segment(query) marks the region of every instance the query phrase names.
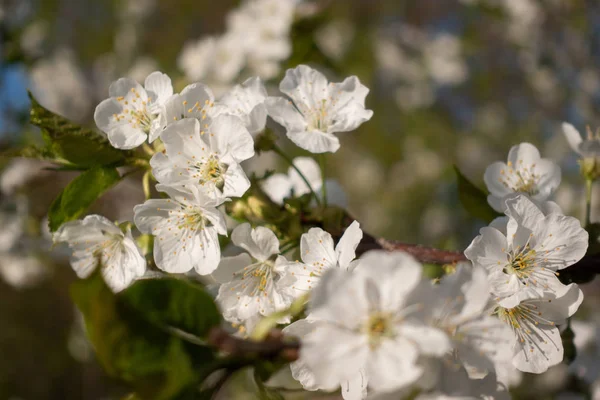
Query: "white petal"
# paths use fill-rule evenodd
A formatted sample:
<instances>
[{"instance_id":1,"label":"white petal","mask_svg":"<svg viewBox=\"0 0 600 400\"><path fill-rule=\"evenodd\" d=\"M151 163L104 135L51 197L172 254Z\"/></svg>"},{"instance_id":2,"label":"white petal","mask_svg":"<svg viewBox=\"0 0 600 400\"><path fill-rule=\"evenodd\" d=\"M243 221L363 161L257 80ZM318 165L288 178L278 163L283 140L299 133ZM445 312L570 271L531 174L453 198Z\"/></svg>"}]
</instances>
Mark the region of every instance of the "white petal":
<instances>
[{"instance_id":1,"label":"white petal","mask_svg":"<svg viewBox=\"0 0 600 400\"><path fill-rule=\"evenodd\" d=\"M552 213L544 218L542 223L538 222L537 228L533 233L537 241L534 249L540 253L540 259L544 253L547 259L546 265L551 265L557 269L562 269L574 264L582 258L587 253L589 235L581 226L580 222L576 218Z\"/></svg>"},{"instance_id":2,"label":"white petal","mask_svg":"<svg viewBox=\"0 0 600 400\"><path fill-rule=\"evenodd\" d=\"M266 261L273 255L279 253L279 242L276 236L270 229L260 226L254 229L252 229L249 223L243 223L235 228L232 233L231 238L232 242L237 246L243 248L255 258L260 261Z\"/></svg>"},{"instance_id":3,"label":"white petal","mask_svg":"<svg viewBox=\"0 0 600 400\"><path fill-rule=\"evenodd\" d=\"M563 358L563 348L560 333L557 327L545 325L538 325L530 324L529 328L536 339L535 343L526 342L522 343L517 340L515 347L516 354L513 359L513 365L522 372L538 373L537 374L545 372L548 368L561 362Z\"/></svg>"},{"instance_id":4,"label":"white petal","mask_svg":"<svg viewBox=\"0 0 600 400\"><path fill-rule=\"evenodd\" d=\"M156 234L154 242L154 257L157 267L162 270L171 273L186 273L194 267L195 262L192 258L193 249L191 245L193 243L186 238L189 236L193 236L195 232L192 232L188 229L179 229L174 226L171 230L163 229Z\"/></svg>"},{"instance_id":5,"label":"white petal","mask_svg":"<svg viewBox=\"0 0 600 400\"><path fill-rule=\"evenodd\" d=\"M380 346L370 353L367 371L369 378L369 385L376 391L388 392L393 390L400 389L415 382L421 375L423 371L416 363L417 358L419 353L416 347L410 342L403 338L399 337L392 340L385 340L381 342Z\"/></svg>"},{"instance_id":6,"label":"white petal","mask_svg":"<svg viewBox=\"0 0 600 400\"><path fill-rule=\"evenodd\" d=\"M354 270L354 274L361 276L366 276L370 280L377 283L376 288L377 290L376 297L368 299L374 308L384 311L396 311L402 308L406 300L407 295L417 287L421 280L422 274L422 266L411 256L405 253L399 252L389 253L385 251L377 250L372 250L361 256L359 266ZM402 282L401 287L396 283Z\"/></svg>"},{"instance_id":7,"label":"white petal","mask_svg":"<svg viewBox=\"0 0 600 400\"><path fill-rule=\"evenodd\" d=\"M281 82L279 87L281 92L293 99L294 103L300 107L314 108L319 102L329 94L328 89L328 82L324 75L318 71L305 65L300 65L295 68L287 70L284 78Z\"/></svg>"},{"instance_id":8,"label":"white petal","mask_svg":"<svg viewBox=\"0 0 600 400\"><path fill-rule=\"evenodd\" d=\"M283 204L284 199L291 195L292 185L290 180L287 175L283 174L275 174L268 177L268 178L261 182L261 187L262 189L272 201L279 205Z\"/></svg>"},{"instance_id":9,"label":"white petal","mask_svg":"<svg viewBox=\"0 0 600 400\"><path fill-rule=\"evenodd\" d=\"M365 98L370 90L361 84L357 77L353 76L345 79L342 83L331 84L329 88L330 97L336 100L329 111L335 114L335 124L329 127L329 132L345 132L354 130L364 122L369 120L373 116L373 111L365 109Z\"/></svg>"},{"instance_id":10,"label":"white petal","mask_svg":"<svg viewBox=\"0 0 600 400\"><path fill-rule=\"evenodd\" d=\"M166 102L173 94L173 89L170 77L167 75L158 71L156 71L147 76L144 85L149 97L151 98L152 103L159 104L161 105L167 103Z\"/></svg>"},{"instance_id":11,"label":"white petal","mask_svg":"<svg viewBox=\"0 0 600 400\"><path fill-rule=\"evenodd\" d=\"M102 131L106 133L111 145L116 148L121 149L132 149L142 144L147 139L147 135L139 128L134 127L126 118L120 121L115 121L114 114L121 114L123 110L122 106L113 99L109 98L101 102L95 110L94 117L96 124Z\"/></svg>"},{"instance_id":12,"label":"white petal","mask_svg":"<svg viewBox=\"0 0 600 400\"><path fill-rule=\"evenodd\" d=\"M318 324L312 331L304 336L303 345L300 351L300 358L314 373L317 385L325 390L339 387L340 382L353 378L366 363L368 348L364 335L358 334L331 324Z\"/></svg>"},{"instance_id":13,"label":"white petal","mask_svg":"<svg viewBox=\"0 0 600 400\"><path fill-rule=\"evenodd\" d=\"M221 256L220 246L217 232L215 228L205 228L193 236L193 242L188 243L192 250L191 257L194 263L194 268L199 275L207 275L213 272L218 266L220 262Z\"/></svg>"},{"instance_id":14,"label":"white petal","mask_svg":"<svg viewBox=\"0 0 600 400\"><path fill-rule=\"evenodd\" d=\"M507 173L508 167L505 163L501 162L494 162L487 167L484 176L484 181L487 188L490 192L495 198L501 198L507 195L512 193L513 191L506 186L503 182L505 180L504 175ZM498 208L494 207L497 211L503 211L496 209Z\"/></svg>"},{"instance_id":15,"label":"white petal","mask_svg":"<svg viewBox=\"0 0 600 400\"><path fill-rule=\"evenodd\" d=\"M228 197L241 197L248 190L250 186L250 182L241 166L236 163L230 163L224 176L223 196Z\"/></svg>"},{"instance_id":16,"label":"white petal","mask_svg":"<svg viewBox=\"0 0 600 400\"><path fill-rule=\"evenodd\" d=\"M306 363L301 360L299 360L290 364L291 371L293 378L299 381L305 390L313 391L319 389L314 373ZM319 323L319 321L310 321L305 319L301 319L285 327L282 331L285 335L295 336L301 339L309 333L313 331Z\"/></svg>"},{"instance_id":17,"label":"white petal","mask_svg":"<svg viewBox=\"0 0 600 400\"><path fill-rule=\"evenodd\" d=\"M288 130L287 135L289 139L301 148L310 152L319 154L320 153L330 152L335 153L340 147L339 139L334 135L330 133L325 133L320 131L294 130Z\"/></svg>"},{"instance_id":18,"label":"white petal","mask_svg":"<svg viewBox=\"0 0 600 400\"><path fill-rule=\"evenodd\" d=\"M126 124L128 125L122 125L112 128L107 134L108 139L112 146L118 149L124 149L122 150L132 149L139 146L147 140L148 136L144 132L131 126L132 125Z\"/></svg>"},{"instance_id":19,"label":"white petal","mask_svg":"<svg viewBox=\"0 0 600 400\"><path fill-rule=\"evenodd\" d=\"M581 135L575 127L569 123L563 122L562 124L562 128L566 138L571 148L577 153L581 155L580 146L583 140Z\"/></svg>"},{"instance_id":20,"label":"white petal","mask_svg":"<svg viewBox=\"0 0 600 400\"><path fill-rule=\"evenodd\" d=\"M220 262L216 270L212 272L212 276L217 282L222 283L230 282L234 278L234 274L252 263L250 256L246 253L243 253L236 256L230 257L223 257Z\"/></svg>"},{"instance_id":21,"label":"white petal","mask_svg":"<svg viewBox=\"0 0 600 400\"><path fill-rule=\"evenodd\" d=\"M465 256L475 265L482 266L489 272L491 272L504 267L506 263L506 254L503 250L508 248L507 239L501 232L496 229L488 227L485 227L480 230L480 235L476 237L464 252Z\"/></svg>"},{"instance_id":22,"label":"white petal","mask_svg":"<svg viewBox=\"0 0 600 400\"><path fill-rule=\"evenodd\" d=\"M134 221L139 230L143 233L149 234L153 233L153 229L158 227L165 223L165 222L170 216L170 211L179 210L180 206L175 202L164 199L150 199L143 204L134 206Z\"/></svg>"},{"instance_id":23,"label":"white petal","mask_svg":"<svg viewBox=\"0 0 600 400\"><path fill-rule=\"evenodd\" d=\"M267 117L267 110L265 105L263 103L256 105L248 115L248 121L247 128L251 135L256 135L264 130L266 125Z\"/></svg>"},{"instance_id":24,"label":"white petal","mask_svg":"<svg viewBox=\"0 0 600 400\"><path fill-rule=\"evenodd\" d=\"M146 92L139 83L134 80L130 78L121 78L112 83L109 87L109 96L112 97L126 96L133 90L137 92L141 95L146 93Z\"/></svg>"},{"instance_id":25,"label":"white petal","mask_svg":"<svg viewBox=\"0 0 600 400\"><path fill-rule=\"evenodd\" d=\"M264 102L268 115L275 121L286 128L286 130L294 130L299 131L306 130L307 124L302 114L295 108L291 102L281 97L267 97Z\"/></svg>"},{"instance_id":26,"label":"white petal","mask_svg":"<svg viewBox=\"0 0 600 400\"><path fill-rule=\"evenodd\" d=\"M344 400L362 400L367 398L367 394L368 378L365 371L361 369L355 376L344 382L341 382L341 393Z\"/></svg>"},{"instance_id":27,"label":"white petal","mask_svg":"<svg viewBox=\"0 0 600 400\"><path fill-rule=\"evenodd\" d=\"M320 273L317 275L321 275L324 269L335 267L337 264L337 254L335 253L333 240L330 234L320 228L311 228L308 232L302 235L300 245L301 257L304 263L311 265L316 268Z\"/></svg>"},{"instance_id":28,"label":"white petal","mask_svg":"<svg viewBox=\"0 0 600 400\"><path fill-rule=\"evenodd\" d=\"M218 152L221 156L230 155L238 163L254 156L254 142L250 134L244 125L241 119L232 115L220 115L212 119L209 128L209 137L211 145L211 149Z\"/></svg>"},{"instance_id":29,"label":"white petal","mask_svg":"<svg viewBox=\"0 0 600 400\"><path fill-rule=\"evenodd\" d=\"M513 168L517 168L520 163L527 165L536 164L540 159L540 154L538 149L534 145L525 142L518 145L513 146L510 150L508 156L508 162L512 162Z\"/></svg>"},{"instance_id":30,"label":"white petal","mask_svg":"<svg viewBox=\"0 0 600 400\"><path fill-rule=\"evenodd\" d=\"M356 256L355 251L363 236L363 233L358 222L357 221L353 221L344 232L337 245L335 250L337 255L339 266L342 268L347 269L350 263Z\"/></svg>"},{"instance_id":31,"label":"white petal","mask_svg":"<svg viewBox=\"0 0 600 400\"><path fill-rule=\"evenodd\" d=\"M451 345L449 337L439 329L422 325L418 325L407 322L400 324L396 327L397 333L414 343L418 348L422 354L436 356L441 356L451 349Z\"/></svg>"}]
</instances>

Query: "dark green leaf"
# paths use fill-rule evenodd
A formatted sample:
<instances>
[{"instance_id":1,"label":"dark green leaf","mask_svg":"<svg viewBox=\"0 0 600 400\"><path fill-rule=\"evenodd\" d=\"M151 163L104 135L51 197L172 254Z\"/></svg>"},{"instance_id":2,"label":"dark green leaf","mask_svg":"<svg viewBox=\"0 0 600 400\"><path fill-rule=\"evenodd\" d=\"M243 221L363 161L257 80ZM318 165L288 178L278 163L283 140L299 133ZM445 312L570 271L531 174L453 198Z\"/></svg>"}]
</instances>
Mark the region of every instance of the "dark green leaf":
<instances>
[{"instance_id":1,"label":"dark green leaf","mask_svg":"<svg viewBox=\"0 0 600 400\"><path fill-rule=\"evenodd\" d=\"M106 191L122 179L115 168L99 167L94 167L81 174L68 184L58 197L54 201L50 207L48 215L50 232L54 232L64 223L71 220L76 219L80 216Z\"/></svg>"},{"instance_id":2,"label":"dark green leaf","mask_svg":"<svg viewBox=\"0 0 600 400\"><path fill-rule=\"evenodd\" d=\"M47 146L43 153L45 159L52 158L65 160L79 167L91 167L97 165L112 165L117 166L125 164L125 159L133 155L132 151L121 151L111 146L106 137L91 129L85 128L59 115L53 113L40 105L30 93L31 104L30 119L31 124L38 126L42 130L42 134ZM36 159L41 154L28 152L25 157L35 156Z\"/></svg>"},{"instance_id":3,"label":"dark green leaf","mask_svg":"<svg viewBox=\"0 0 600 400\"><path fill-rule=\"evenodd\" d=\"M461 173L459 169L455 166L454 169L456 173L457 179L459 199L464 208L473 216L482 220L487 223L491 222L492 220L501 215L491 208L487 201L487 194L472 183Z\"/></svg>"},{"instance_id":4,"label":"dark green leaf","mask_svg":"<svg viewBox=\"0 0 600 400\"><path fill-rule=\"evenodd\" d=\"M217 326L221 323L221 317L218 309L211 296L199 285L173 278L163 278L165 279L140 280L119 295L123 302L142 315L149 321L161 327L173 327L200 338L206 337L211 328Z\"/></svg>"},{"instance_id":5,"label":"dark green leaf","mask_svg":"<svg viewBox=\"0 0 600 400\"><path fill-rule=\"evenodd\" d=\"M179 338L159 329L145 320L142 316L120 303L120 299L111 292L98 272L91 277L77 282L71 287L71 295L84 317L88 336L95 349L99 361L109 375L132 385L139 399L173 399L180 393L197 384L194 364L198 364L199 360L193 360L186 343ZM214 357L213 352L208 348L201 346L195 346L195 357L202 357L202 362L209 363Z\"/></svg>"}]
</instances>

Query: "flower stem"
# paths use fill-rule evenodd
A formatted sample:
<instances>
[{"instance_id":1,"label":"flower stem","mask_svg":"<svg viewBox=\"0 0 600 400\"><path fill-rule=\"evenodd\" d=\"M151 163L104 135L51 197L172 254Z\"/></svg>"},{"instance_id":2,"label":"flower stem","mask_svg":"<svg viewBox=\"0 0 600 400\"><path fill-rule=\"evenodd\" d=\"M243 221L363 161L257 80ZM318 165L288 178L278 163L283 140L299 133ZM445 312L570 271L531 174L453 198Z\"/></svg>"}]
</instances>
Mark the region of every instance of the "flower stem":
<instances>
[{"instance_id":1,"label":"flower stem","mask_svg":"<svg viewBox=\"0 0 600 400\"><path fill-rule=\"evenodd\" d=\"M143 148L144 152L150 156L152 156L155 154L155 150L147 143L145 141L142 145L142 150Z\"/></svg>"},{"instance_id":2,"label":"flower stem","mask_svg":"<svg viewBox=\"0 0 600 400\"><path fill-rule=\"evenodd\" d=\"M591 208L592 192L593 180L589 179L586 179L586 201L585 222L585 227L589 226L591 222Z\"/></svg>"},{"instance_id":3,"label":"flower stem","mask_svg":"<svg viewBox=\"0 0 600 400\"><path fill-rule=\"evenodd\" d=\"M150 199L151 196L150 181L151 172L152 171L148 170L144 173L142 181L144 194L145 194L145 198L146 200Z\"/></svg>"},{"instance_id":4,"label":"flower stem","mask_svg":"<svg viewBox=\"0 0 600 400\"><path fill-rule=\"evenodd\" d=\"M305 176L293 162L292 159L283 152L282 149L275 145L274 144L273 151L281 157L297 172L309 189L316 202L320 207L321 201L316 193L313 189L308 180Z\"/></svg>"},{"instance_id":5,"label":"flower stem","mask_svg":"<svg viewBox=\"0 0 600 400\"><path fill-rule=\"evenodd\" d=\"M325 153L319 155L321 169L322 187L322 195L323 203L324 207L327 207L328 201L327 197L326 178L326 157Z\"/></svg>"}]
</instances>

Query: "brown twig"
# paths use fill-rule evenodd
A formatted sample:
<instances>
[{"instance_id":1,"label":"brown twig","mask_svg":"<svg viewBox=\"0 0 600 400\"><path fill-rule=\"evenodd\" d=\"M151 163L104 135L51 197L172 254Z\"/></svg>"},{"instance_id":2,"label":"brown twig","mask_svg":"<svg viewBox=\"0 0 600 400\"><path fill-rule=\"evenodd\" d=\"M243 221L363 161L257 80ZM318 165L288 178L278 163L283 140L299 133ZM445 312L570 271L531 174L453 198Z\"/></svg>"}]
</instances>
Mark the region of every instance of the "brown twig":
<instances>
[{"instance_id":1,"label":"brown twig","mask_svg":"<svg viewBox=\"0 0 600 400\"><path fill-rule=\"evenodd\" d=\"M263 359L279 359L289 361L298 360L300 344L298 341L293 341L288 337L284 337L280 330L273 330L267 339L260 342L237 338L221 328L217 328L210 332L209 343L222 351L233 355L257 357ZM365 234L356 251L357 256L371 250L380 249L390 251L403 251L409 253L422 263L441 264L439 265L450 264L467 260L463 252L442 250L413 244L404 243L378 238ZM578 283L582 283L587 280L581 276L583 271L589 276L589 280L593 279L596 273L600 273L600 255L586 255L582 260L570 267L560 272L567 284L574 280L571 275L576 274Z\"/></svg>"},{"instance_id":2,"label":"brown twig","mask_svg":"<svg viewBox=\"0 0 600 400\"><path fill-rule=\"evenodd\" d=\"M214 328L209 332L208 342L209 344L230 355L234 356L255 357L261 359L282 359L288 361L294 361L298 359L298 353L300 346L299 342L288 337L284 337L280 330L273 330L265 341L255 341L247 339L242 339L234 336L222 328Z\"/></svg>"},{"instance_id":3,"label":"brown twig","mask_svg":"<svg viewBox=\"0 0 600 400\"><path fill-rule=\"evenodd\" d=\"M359 256L367 251L379 249L390 251L402 251L410 254L422 263L438 264L442 265L447 264L451 264L467 260L462 252L437 249L416 244L411 244L388 240L381 238L375 238L365 233L364 236L356 251Z\"/></svg>"}]
</instances>

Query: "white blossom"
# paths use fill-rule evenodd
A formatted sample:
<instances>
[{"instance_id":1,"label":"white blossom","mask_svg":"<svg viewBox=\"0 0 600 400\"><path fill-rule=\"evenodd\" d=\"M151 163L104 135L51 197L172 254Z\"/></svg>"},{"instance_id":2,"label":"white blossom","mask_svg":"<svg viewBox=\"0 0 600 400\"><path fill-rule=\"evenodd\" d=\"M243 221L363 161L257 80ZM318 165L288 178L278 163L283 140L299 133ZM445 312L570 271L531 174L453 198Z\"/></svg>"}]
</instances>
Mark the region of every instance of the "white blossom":
<instances>
[{"instance_id":1,"label":"white blossom","mask_svg":"<svg viewBox=\"0 0 600 400\"><path fill-rule=\"evenodd\" d=\"M220 103L227 107L229 112L243 120L246 127L252 135L256 135L265 129L267 114L266 108L264 104L267 94L265 87L260 78L254 77L248 79L240 85L235 86L220 99Z\"/></svg>"},{"instance_id":2,"label":"white blossom","mask_svg":"<svg viewBox=\"0 0 600 400\"><path fill-rule=\"evenodd\" d=\"M547 291L555 292L560 296L567 288L557 278L558 271L576 263L585 255L588 245L588 234L575 218L555 213L544 215L526 196L520 196L507 201L507 211L508 221L504 228L491 226L481 228L480 233L465 251L465 256L477 266L483 266L488 272L492 292L499 297L510 297L522 291L533 291L540 295Z\"/></svg>"},{"instance_id":3,"label":"white blossom","mask_svg":"<svg viewBox=\"0 0 600 400\"><path fill-rule=\"evenodd\" d=\"M167 75L157 71L149 75L146 79L143 87L133 79L127 78L121 78L111 84L109 88L109 98L101 102L96 108L94 118L99 129L106 133L111 144L115 147L121 149L132 149L144 143L148 138L151 143L158 137L167 123L164 106L173 93L171 80Z\"/></svg>"},{"instance_id":4,"label":"white blossom","mask_svg":"<svg viewBox=\"0 0 600 400\"><path fill-rule=\"evenodd\" d=\"M289 69L280 84L280 90L293 101L280 97L268 97L265 102L269 116L286 128L287 136L298 146L313 153L335 152L340 148L339 139L332 133L352 131L364 122L370 119L373 112L365 109L365 98L369 91L355 76L350 77L339 83L329 83L323 74L305 65L301 65L293 69Z\"/></svg>"},{"instance_id":5,"label":"white blossom","mask_svg":"<svg viewBox=\"0 0 600 400\"><path fill-rule=\"evenodd\" d=\"M593 158L600 157L600 132L593 133L589 127L587 129L587 137L583 138L577 129L571 124L564 122L562 125L563 132L571 148L583 158Z\"/></svg>"},{"instance_id":6,"label":"white blossom","mask_svg":"<svg viewBox=\"0 0 600 400\"><path fill-rule=\"evenodd\" d=\"M177 65L184 73L187 78L192 81L197 81L206 78L211 67L212 57L215 45L215 39L212 37L207 37L199 40L186 42L177 60Z\"/></svg>"},{"instance_id":7,"label":"white blossom","mask_svg":"<svg viewBox=\"0 0 600 400\"><path fill-rule=\"evenodd\" d=\"M561 172L560 167L550 160L541 158L538 149L530 143L522 143L511 148L508 155L507 163L501 162L495 162L486 169L484 176L485 183L489 191L488 202L496 211L504 212L507 199L513 198L518 194L526 194L537 204L544 203L560 184L561 178Z\"/></svg>"},{"instance_id":8,"label":"white blossom","mask_svg":"<svg viewBox=\"0 0 600 400\"><path fill-rule=\"evenodd\" d=\"M465 263L460 263L455 272L444 276L437 285L429 285L429 290L422 291L423 301L427 305L424 310L426 320L431 324L447 332L452 341L453 349L446 357L444 364L465 368L471 378L480 379L491 373L495 372L495 364L509 353L512 335L510 330L497 318L492 316L489 311L490 303L490 287L487 281L487 274L483 268Z\"/></svg>"},{"instance_id":9,"label":"white blossom","mask_svg":"<svg viewBox=\"0 0 600 400\"><path fill-rule=\"evenodd\" d=\"M551 366L558 364L562 361L564 351L559 330L557 325L566 323L567 318L575 313L583 300L583 294L576 284L570 284L564 292L559 296L551 292L545 292L541 297L537 293L521 291L515 296L499 301L495 312L501 320L507 324L514 332L513 358L511 363L522 372L543 373Z\"/></svg>"},{"instance_id":10,"label":"white blossom","mask_svg":"<svg viewBox=\"0 0 600 400\"><path fill-rule=\"evenodd\" d=\"M155 177L161 183L169 185L181 186L189 188L195 186L203 191L210 197L223 201L229 197L241 197L249 187L250 183L239 163L254 155L254 146L252 138L240 119L231 115L219 115L201 126L201 122L194 118L187 118L169 125L161 135L166 151L157 153L152 158L150 162Z\"/></svg>"},{"instance_id":11,"label":"white blossom","mask_svg":"<svg viewBox=\"0 0 600 400\"><path fill-rule=\"evenodd\" d=\"M64 224L54 233L53 240L57 242L67 242L72 250L71 264L78 277L87 278L100 265L102 275L107 284L113 291L117 292L127 287L137 278L143 276L146 270L146 262L132 237L129 229L124 233L113 223L104 217L97 215L90 215L81 220L71 221Z\"/></svg>"},{"instance_id":12,"label":"white blossom","mask_svg":"<svg viewBox=\"0 0 600 400\"><path fill-rule=\"evenodd\" d=\"M332 268L325 274L311 296L310 311L307 322L315 325L303 336L299 362L305 364L311 374L311 387L326 390L332 390L347 382L352 382L352 387L360 393L365 385L376 392L388 392L405 387L416 381L424 371L416 362L421 355L442 356L450 349L450 343L446 334L439 329L425 325L417 316L424 304L412 301L421 282L422 267L409 255L402 253L389 253L382 251L372 251L364 255L354 273ZM357 384L357 379L361 379L362 385Z\"/></svg>"},{"instance_id":13,"label":"white blossom","mask_svg":"<svg viewBox=\"0 0 600 400\"><path fill-rule=\"evenodd\" d=\"M311 192L310 189L305 182L294 168L289 167L287 174L279 173L270 176L261 183L261 187L270 199L279 205L283 204L284 200L292 196L299 197ZM324 187L321 172L318 164L312 157L295 157L292 162L302 173L308 181L311 187L317 195L322 196ZM346 209L348 201L346 194L340 184L335 179L327 179L324 184L327 192L327 196L328 204L336 205Z\"/></svg>"},{"instance_id":14,"label":"white blossom","mask_svg":"<svg viewBox=\"0 0 600 400\"><path fill-rule=\"evenodd\" d=\"M194 83L185 87L180 93L172 95L165 104L165 112L166 124L171 124L186 118L193 118L198 119L204 126L211 121L206 119L217 115L224 109L214 102L214 95L211 89L207 86L201 83Z\"/></svg>"},{"instance_id":15,"label":"white blossom","mask_svg":"<svg viewBox=\"0 0 600 400\"><path fill-rule=\"evenodd\" d=\"M251 228L250 224L245 223L236 227L233 231L231 237L232 243L248 252L236 256L223 258L213 276L221 285L216 299L223 311L223 315L226 320L236 324L243 324L254 320L260 316L265 316L286 308L291 304L292 298L279 290L278 283L282 271L288 263L284 256L279 256L279 241L272 231L264 227ZM280 322L289 322L288 318Z\"/></svg>"},{"instance_id":16,"label":"white blossom","mask_svg":"<svg viewBox=\"0 0 600 400\"><path fill-rule=\"evenodd\" d=\"M217 201L207 196L195 187L191 187L189 192L183 192L175 188L157 184L157 190L167 193L171 199L151 199L142 204L134 207L134 221L141 232L155 236L153 253L156 264L161 270L172 273L184 273L194 268L199 275L208 275L215 270L220 262L221 254L218 235L227 235L227 230L224 215L216 209Z\"/></svg>"},{"instance_id":17,"label":"white blossom","mask_svg":"<svg viewBox=\"0 0 600 400\"><path fill-rule=\"evenodd\" d=\"M287 174L273 174L262 182L262 188L269 197L277 204L283 204L284 199L289 197L293 194L294 196L299 197L305 194L310 193L310 189L300 175L293 167L289 167ZM312 157L297 157L293 159L294 165L299 169L308 181L313 190L320 192L323 183L320 169L318 164Z\"/></svg>"},{"instance_id":18,"label":"white blossom","mask_svg":"<svg viewBox=\"0 0 600 400\"><path fill-rule=\"evenodd\" d=\"M353 270L359 261L355 261L355 251L363 236L358 222L354 221L347 228L335 247L332 235L320 228L312 228L306 233L302 235L300 243L300 255L302 262L290 263L288 267L284 270L281 282L284 292L296 297L306 293L316 286L324 273L331 268L336 268L348 271Z\"/></svg>"},{"instance_id":19,"label":"white blossom","mask_svg":"<svg viewBox=\"0 0 600 400\"><path fill-rule=\"evenodd\" d=\"M499 384L494 374L490 374L482 379L471 379L465 369L461 368L457 369L449 368L445 368L439 374L440 380L437 384L434 391L419 395L415 400L507 400L511 398L510 394L506 388ZM376 400L385 400L379 398Z\"/></svg>"}]
</instances>

